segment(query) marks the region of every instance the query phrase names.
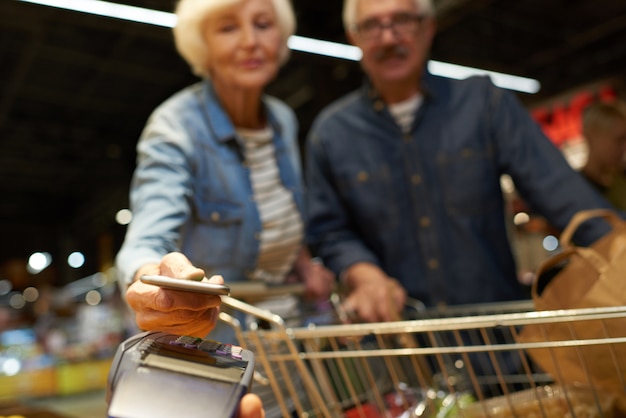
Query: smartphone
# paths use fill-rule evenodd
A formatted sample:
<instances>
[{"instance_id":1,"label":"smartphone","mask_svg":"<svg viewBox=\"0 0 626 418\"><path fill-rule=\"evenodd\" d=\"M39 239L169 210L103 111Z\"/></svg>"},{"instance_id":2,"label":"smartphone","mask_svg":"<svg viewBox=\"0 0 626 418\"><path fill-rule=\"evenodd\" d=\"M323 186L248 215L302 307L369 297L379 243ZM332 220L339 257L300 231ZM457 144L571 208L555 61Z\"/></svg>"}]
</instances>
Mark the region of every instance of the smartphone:
<instances>
[{"instance_id":1,"label":"smartphone","mask_svg":"<svg viewBox=\"0 0 626 418\"><path fill-rule=\"evenodd\" d=\"M141 275L140 280L144 283L154 285L164 288L184 291L208 294L213 295L230 295L230 289L228 286L200 281L174 278L158 275Z\"/></svg>"},{"instance_id":2,"label":"smartphone","mask_svg":"<svg viewBox=\"0 0 626 418\"><path fill-rule=\"evenodd\" d=\"M255 364L255 358L252 352L241 347L201 338L175 335L156 331L147 331L129 338L119 346L112 362L108 377L106 398L109 418L161 418L184 417L223 418L237 416L241 397L250 391Z\"/></svg>"}]
</instances>

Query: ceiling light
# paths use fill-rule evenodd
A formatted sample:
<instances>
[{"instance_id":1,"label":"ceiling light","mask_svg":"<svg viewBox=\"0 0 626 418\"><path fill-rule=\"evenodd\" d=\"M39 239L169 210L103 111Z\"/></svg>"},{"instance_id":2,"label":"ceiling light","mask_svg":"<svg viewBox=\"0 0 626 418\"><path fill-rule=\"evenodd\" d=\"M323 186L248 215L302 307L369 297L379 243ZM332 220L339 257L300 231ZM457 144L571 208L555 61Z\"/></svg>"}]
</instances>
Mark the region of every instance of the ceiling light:
<instances>
[{"instance_id":1,"label":"ceiling light","mask_svg":"<svg viewBox=\"0 0 626 418\"><path fill-rule=\"evenodd\" d=\"M27 265L27 270L32 274L36 274L42 271L50 265L52 261L52 258L50 254L46 252L33 252L29 257Z\"/></svg>"},{"instance_id":2,"label":"ceiling light","mask_svg":"<svg viewBox=\"0 0 626 418\"><path fill-rule=\"evenodd\" d=\"M428 68L431 73L446 77L457 79L463 79L473 75L489 75L495 85L509 89L532 94L537 93L540 89L540 84L538 80L517 76L480 69L431 60L428 63Z\"/></svg>"},{"instance_id":3,"label":"ceiling light","mask_svg":"<svg viewBox=\"0 0 626 418\"><path fill-rule=\"evenodd\" d=\"M120 19L173 28L176 22L176 15L171 13L97 0L18 0L21 1ZM470 67L430 60L428 64L429 71L433 74L456 79L462 79L474 75L486 75L490 76L494 84L501 87L526 93L537 93L540 89L540 84L537 80ZM288 42L289 48L297 51L317 54L337 58L358 61L361 57L361 50L354 46L293 35Z\"/></svg>"},{"instance_id":4,"label":"ceiling light","mask_svg":"<svg viewBox=\"0 0 626 418\"><path fill-rule=\"evenodd\" d=\"M176 16L172 13L143 8L105 1L95 0L20 0L20 1L81 12L142 23L168 27L174 27L176 20Z\"/></svg>"},{"instance_id":5,"label":"ceiling light","mask_svg":"<svg viewBox=\"0 0 626 418\"><path fill-rule=\"evenodd\" d=\"M131 222L132 218L132 212L128 209L121 209L116 213L115 218L116 222L121 225L127 225Z\"/></svg>"},{"instance_id":6,"label":"ceiling light","mask_svg":"<svg viewBox=\"0 0 626 418\"><path fill-rule=\"evenodd\" d=\"M67 261L68 265L73 268L79 268L83 266L85 262L85 258L83 253L76 251L74 252L73 252L68 256Z\"/></svg>"},{"instance_id":7,"label":"ceiling light","mask_svg":"<svg viewBox=\"0 0 626 418\"><path fill-rule=\"evenodd\" d=\"M333 42L298 36L294 35L289 39L288 44L289 48L297 51L318 54L338 58L356 61L360 60L362 55L361 50L354 46Z\"/></svg>"}]
</instances>

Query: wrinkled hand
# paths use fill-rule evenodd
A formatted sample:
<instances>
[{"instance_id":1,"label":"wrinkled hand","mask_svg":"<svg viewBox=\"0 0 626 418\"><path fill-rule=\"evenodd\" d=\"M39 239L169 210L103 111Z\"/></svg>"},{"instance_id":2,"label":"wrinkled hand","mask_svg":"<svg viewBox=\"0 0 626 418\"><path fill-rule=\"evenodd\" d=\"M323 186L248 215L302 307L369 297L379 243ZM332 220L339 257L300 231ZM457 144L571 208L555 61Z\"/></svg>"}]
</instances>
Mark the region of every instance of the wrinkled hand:
<instances>
[{"instance_id":1,"label":"wrinkled hand","mask_svg":"<svg viewBox=\"0 0 626 418\"><path fill-rule=\"evenodd\" d=\"M299 282L305 284L305 297L312 299L328 299L330 295L334 290L336 285L336 277L334 273L325 267L320 259L312 258L308 249L303 247L298 256L295 263L294 270L291 275L287 278L287 282Z\"/></svg>"},{"instance_id":2,"label":"wrinkled hand","mask_svg":"<svg viewBox=\"0 0 626 418\"><path fill-rule=\"evenodd\" d=\"M407 299L407 293L398 281L387 276L378 266L368 263L357 263L349 268L346 272L346 281L351 291L341 305L343 311L356 315L360 321L370 322L383 322L400 320L402 311Z\"/></svg>"},{"instance_id":3,"label":"wrinkled hand","mask_svg":"<svg viewBox=\"0 0 626 418\"><path fill-rule=\"evenodd\" d=\"M336 284L336 277L334 273L325 267L322 262L315 259L310 259L307 266L301 269L302 280L305 282L305 293L307 297L318 299L328 299Z\"/></svg>"},{"instance_id":4,"label":"wrinkled hand","mask_svg":"<svg viewBox=\"0 0 626 418\"><path fill-rule=\"evenodd\" d=\"M208 295L162 288L135 280L126 291L126 299L128 303L135 312L135 317L138 327L143 330L156 330L177 335L186 335L204 337L215 327L219 311L221 300L219 296ZM143 266L138 272L136 279L142 274L158 274L182 279L197 280L204 277L204 271L193 266L189 260L181 253L170 253L163 257L160 264ZM223 284L223 278L219 276L213 276L207 281L217 284Z\"/></svg>"}]
</instances>

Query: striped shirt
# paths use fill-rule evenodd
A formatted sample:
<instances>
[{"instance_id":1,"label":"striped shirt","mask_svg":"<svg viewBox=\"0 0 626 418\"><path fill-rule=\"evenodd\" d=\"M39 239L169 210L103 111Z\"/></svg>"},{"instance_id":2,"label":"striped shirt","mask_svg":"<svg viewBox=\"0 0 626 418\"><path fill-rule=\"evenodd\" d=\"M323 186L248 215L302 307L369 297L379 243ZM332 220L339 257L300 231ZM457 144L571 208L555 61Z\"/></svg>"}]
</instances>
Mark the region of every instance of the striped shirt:
<instances>
[{"instance_id":1,"label":"striped shirt","mask_svg":"<svg viewBox=\"0 0 626 418\"><path fill-rule=\"evenodd\" d=\"M280 179L278 166L276 161L274 145L272 141L273 133L269 126L263 129L255 130L237 128L237 134L243 140L244 148L244 156L249 169L254 196L258 209L262 225L259 255L256 269L252 276L253 279L262 280L273 283L281 283L290 271L300 250L303 239L303 222L294 200L291 192L284 187Z\"/></svg>"}]
</instances>

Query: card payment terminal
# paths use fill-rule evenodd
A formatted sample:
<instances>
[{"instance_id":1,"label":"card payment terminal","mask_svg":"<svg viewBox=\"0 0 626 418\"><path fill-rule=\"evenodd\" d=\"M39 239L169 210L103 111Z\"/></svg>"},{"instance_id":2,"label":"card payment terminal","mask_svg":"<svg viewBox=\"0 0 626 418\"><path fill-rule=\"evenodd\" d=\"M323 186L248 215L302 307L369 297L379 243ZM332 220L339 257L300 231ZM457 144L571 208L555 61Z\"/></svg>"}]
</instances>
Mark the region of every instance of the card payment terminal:
<instances>
[{"instance_id":1,"label":"card payment terminal","mask_svg":"<svg viewBox=\"0 0 626 418\"><path fill-rule=\"evenodd\" d=\"M216 418L235 417L238 411L239 402L242 396L249 391L254 370L254 355L250 351L234 345L224 344L211 340L150 331L138 334L124 341L118 348L109 371L107 391L108 418L139 418L180 417Z\"/></svg>"}]
</instances>

